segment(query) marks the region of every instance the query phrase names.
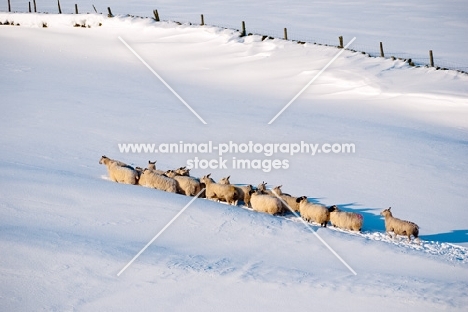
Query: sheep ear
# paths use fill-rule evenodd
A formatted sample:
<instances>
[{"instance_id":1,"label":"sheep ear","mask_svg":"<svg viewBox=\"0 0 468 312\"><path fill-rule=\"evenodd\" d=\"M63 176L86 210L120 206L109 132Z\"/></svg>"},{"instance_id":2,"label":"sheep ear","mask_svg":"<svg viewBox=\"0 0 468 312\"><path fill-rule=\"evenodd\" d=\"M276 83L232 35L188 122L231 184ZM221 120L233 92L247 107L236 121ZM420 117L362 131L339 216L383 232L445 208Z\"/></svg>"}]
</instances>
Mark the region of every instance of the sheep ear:
<instances>
[{"instance_id":1,"label":"sheep ear","mask_svg":"<svg viewBox=\"0 0 468 312\"><path fill-rule=\"evenodd\" d=\"M388 210L389 212L391 209L391 207L389 207Z\"/></svg>"},{"instance_id":2,"label":"sheep ear","mask_svg":"<svg viewBox=\"0 0 468 312\"><path fill-rule=\"evenodd\" d=\"M280 188L283 186L281 185L279 186L277 187Z\"/></svg>"},{"instance_id":3,"label":"sheep ear","mask_svg":"<svg viewBox=\"0 0 468 312\"><path fill-rule=\"evenodd\" d=\"M230 179L230 176L228 176L227 179Z\"/></svg>"},{"instance_id":4,"label":"sheep ear","mask_svg":"<svg viewBox=\"0 0 468 312\"><path fill-rule=\"evenodd\" d=\"M211 175L211 173L206 176L207 177L209 178Z\"/></svg>"}]
</instances>

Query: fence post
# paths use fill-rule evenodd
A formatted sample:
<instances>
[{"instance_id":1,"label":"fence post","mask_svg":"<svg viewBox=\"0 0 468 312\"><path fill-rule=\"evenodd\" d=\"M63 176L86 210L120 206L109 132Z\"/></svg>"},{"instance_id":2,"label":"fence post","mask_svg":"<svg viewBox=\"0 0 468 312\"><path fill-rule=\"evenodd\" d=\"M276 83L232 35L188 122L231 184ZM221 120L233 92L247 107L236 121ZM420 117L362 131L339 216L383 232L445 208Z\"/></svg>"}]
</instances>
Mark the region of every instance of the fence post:
<instances>
[{"instance_id":1,"label":"fence post","mask_svg":"<svg viewBox=\"0 0 468 312\"><path fill-rule=\"evenodd\" d=\"M246 32L245 21L242 21L242 26L241 37L246 36Z\"/></svg>"},{"instance_id":2,"label":"fence post","mask_svg":"<svg viewBox=\"0 0 468 312\"><path fill-rule=\"evenodd\" d=\"M204 19L204 15L202 13L201 16L201 24L202 26L205 25Z\"/></svg>"},{"instance_id":3,"label":"fence post","mask_svg":"<svg viewBox=\"0 0 468 312\"><path fill-rule=\"evenodd\" d=\"M31 13L31 2L29 0L29 13Z\"/></svg>"},{"instance_id":4,"label":"fence post","mask_svg":"<svg viewBox=\"0 0 468 312\"><path fill-rule=\"evenodd\" d=\"M95 13L98 13L96 8L93 4L93 7L95 11Z\"/></svg>"},{"instance_id":5,"label":"fence post","mask_svg":"<svg viewBox=\"0 0 468 312\"><path fill-rule=\"evenodd\" d=\"M434 67L434 63L433 54L432 50L429 50L430 64L431 67Z\"/></svg>"},{"instance_id":6,"label":"fence post","mask_svg":"<svg viewBox=\"0 0 468 312\"><path fill-rule=\"evenodd\" d=\"M159 16L158 11L156 8L154 11L153 9L154 18L156 22L159 22L160 20Z\"/></svg>"},{"instance_id":7,"label":"fence post","mask_svg":"<svg viewBox=\"0 0 468 312\"><path fill-rule=\"evenodd\" d=\"M284 28L284 40L288 40L287 28Z\"/></svg>"},{"instance_id":8,"label":"fence post","mask_svg":"<svg viewBox=\"0 0 468 312\"><path fill-rule=\"evenodd\" d=\"M380 43L380 53L381 57L384 57L383 43L381 41Z\"/></svg>"},{"instance_id":9,"label":"fence post","mask_svg":"<svg viewBox=\"0 0 468 312\"><path fill-rule=\"evenodd\" d=\"M75 5L75 14L79 14L78 10L78 6L76 3Z\"/></svg>"},{"instance_id":10,"label":"fence post","mask_svg":"<svg viewBox=\"0 0 468 312\"><path fill-rule=\"evenodd\" d=\"M37 11L36 0L33 0L34 10L35 13L37 13Z\"/></svg>"},{"instance_id":11,"label":"fence post","mask_svg":"<svg viewBox=\"0 0 468 312\"><path fill-rule=\"evenodd\" d=\"M112 8L108 7L108 17L110 18L114 17L111 11L111 9Z\"/></svg>"},{"instance_id":12,"label":"fence post","mask_svg":"<svg viewBox=\"0 0 468 312\"><path fill-rule=\"evenodd\" d=\"M339 48L343 48L344 47L343 42L343 37L341 36L339 36Z\"/></svg>"},{"instance_id":13,"label":"fence post","mask_svg":"<svg viewBox=\"0 0 468 312\"><path fill-rule=\"evenodd\" d=\"M8 0L8 12L11 12L11 7L10 0Z\"/></svg>"},{"instance_id":14,"label":"fence post","mask_svg":"<svg viewBox=\"0 0 468 312\"><path fill-rule=\"evenodd\" d=\"M58 10L59 14L62 14L60 3L60 0L58 0Z\"/></svg>"}]
</instances>

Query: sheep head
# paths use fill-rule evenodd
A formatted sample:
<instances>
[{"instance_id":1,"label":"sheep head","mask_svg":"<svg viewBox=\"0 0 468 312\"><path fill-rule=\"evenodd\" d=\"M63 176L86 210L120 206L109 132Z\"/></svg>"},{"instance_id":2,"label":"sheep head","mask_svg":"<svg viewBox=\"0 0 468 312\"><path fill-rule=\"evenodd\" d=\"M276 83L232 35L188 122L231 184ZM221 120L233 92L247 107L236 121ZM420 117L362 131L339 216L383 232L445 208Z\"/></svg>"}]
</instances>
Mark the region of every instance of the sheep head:
<instances>
[{"instance_id":1,"label":"sheep head","mask_svg":"<svg viewBox=\"0 0 468 312\"><path fill-rule=\"evenodd\" d=\"M101 157L101 158L99 162L99 164L101 164L105 163L105 160L109 160L110 159L106 156L104 155L102 156Z\"/></svg>"},{"instance_id":2,"label":"sheep head","mask_svg":"<svg viewBox=\"0 0 468 312\"><path fill-rule=\"evenodd\" d=\"M305 200L306 202L307 200L307 196L300 196L302 197L298 197L296 200L297 203L299 203Z\"/></svg>"},{"instance_id":3,"label":"sheep head","mask_svg":"<svg viewBox=\"0 0 468 312\"><path fill-rule=\"evenodd\" d=\"M263 181L262 182L262 183L257 186L257 189L263 191L267 188L266 187L267 183Z\"/></svg>"},{"instance_id":4,"label":"sheep head","mask_svg":"<svg viewBox=\"0 0 468 312\"><path fill-rule=\"evenodd\" d=\"M391 210L391 207L390 207L386 209L381 212L380 215L385 217L389 216L392 217L392 214L390 210Z\"/></svg>"}]
</instances>

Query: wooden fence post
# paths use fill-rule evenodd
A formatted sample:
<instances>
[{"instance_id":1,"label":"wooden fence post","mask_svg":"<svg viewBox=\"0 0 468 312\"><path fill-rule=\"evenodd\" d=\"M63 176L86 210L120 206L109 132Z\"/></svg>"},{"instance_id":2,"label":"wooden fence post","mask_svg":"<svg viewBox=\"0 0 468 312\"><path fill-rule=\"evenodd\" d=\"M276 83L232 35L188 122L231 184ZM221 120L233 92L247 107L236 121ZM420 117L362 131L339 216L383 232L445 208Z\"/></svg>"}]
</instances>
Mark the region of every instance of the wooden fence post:
<instances>
[{"instance_id":1,"label":"wooden fence post","mask_svg":"<svg viewBox=\"0 0 468 312\"><path fill-rule=\"evenodd\" d=\"M343 48L344 47L343 42L343 37L341 36L339 36L339 48Z\"/></svg>"},{"instance_id":2,"label":"wooden fence post","mask_svg":"<svg viewBox=\"0 0 468 312\"><path fill-rule=\"evenodd\" d=\"M29 0L29 13L31 13L31 2Z\"/></svg>"},{"instance_id":3,"label":"wooden fence post","mask_svg":"<svg viewBox=\"0 0 468 312\"><path fill-rule=\"evenodd\" d=\"M384 57L383 43L381 41L380 43L380 53L381 57Z\"/></svg>"},{"instance_id":4,"label":"wooden fence post","mask_svg":"<svg viewBox=\"0 0 468 312\"><path fill-rule=\"evenodd\" d=\"M287 28L284 28L284 40L288 40Z\"/></svg>"},{"instance_id":5,"label":"wooden fence post","mask_svg":"<svg viewBox=\"0 0 468 312\"><path fill-rule=\"evenodd\" d=\"M242 21L242 26L241 37L246 36L246 32L245 21Z\"/></svg>"},{"instance_id":6,"label":"wooden fence post","mask_svg":"<svg viewBox=\"0 0 468 312\"><path fill-rule=\"evenodd\" d=\"M202 26L205 25L204 19L204 15L202 13L201 16L201 24Z\"/></svg>"},{"instance_id":7,"label":"wooden fence post","mask_svg":"<svg viewBox=\"0 0 468 312\"><path fill-rule=\"evenodd\" d=\"M429 50L430 64L431 67L434 67L434 63L433 54L432 50Z\"/></svg>"},{"instance_id":8,"label":"wooden fence post","mask_svg":"<svg viewBox=\"0 0 468 312\"><path fill-rule=\"evenodd\" d=\"M8 0L8 12L11 12L11 7L10 0Z\"/></svg>"},{"instance_id":9,"label":"wooden fence post","mask_svg":"<svg viewBox=\"0 0 468 312\"><path fill-rule=\"evenodd\" d=\"M95 13L98 13L96 8L93 4L93 7L95 11Z\"/></svg>"},{"instance_id":10,"label":"wooden fence post","mask_svg":"<svg viewBox=\"0 0 468 312\"><path fill-rule=\"evenodd\" d=\"M159 16L158 11L156 8L154 11L153 9L154 18L156 22L159 22L160 20Z\"/></svg>"},{"instance_id":11,"label":"wooden fence post","mask_svg":"<svg viewBox=\"0 0 468 312\"><path fill-rule=\"evenodd\" d=\"M79 14L78 10L78 6L76 3L75 5L75 14Z\"/></svg>"},{"instance_id":12,"label":"wooden fence post","mask_svg":"<svg viewBox=\"0 0 468 312\"><path fill-rule=\"evenodd\" d=\"M60 0L58 0L58 10L59 14L62 14L60 3Z\"/></svg>"},{"instance_id":13,"label":"wooden fence post","mask_svg":"<svg viewBox=\"0 0 468 312\"><path fill-rule=\"evenodd\" d=\"M108 7L108 17L110 18L114 17L111 11L111 9L112 8Z\"/></svg>"},{"instance_id":14,"label":"wooden fence post","mask_svg":"<svg viewBox=\"0 0 468 312\"><path fill-rule=\"evenodd\" d=\"M37 11L36 0L33 0L34 10L35 13L37 13Z\"/></svg>"}]
</instances>

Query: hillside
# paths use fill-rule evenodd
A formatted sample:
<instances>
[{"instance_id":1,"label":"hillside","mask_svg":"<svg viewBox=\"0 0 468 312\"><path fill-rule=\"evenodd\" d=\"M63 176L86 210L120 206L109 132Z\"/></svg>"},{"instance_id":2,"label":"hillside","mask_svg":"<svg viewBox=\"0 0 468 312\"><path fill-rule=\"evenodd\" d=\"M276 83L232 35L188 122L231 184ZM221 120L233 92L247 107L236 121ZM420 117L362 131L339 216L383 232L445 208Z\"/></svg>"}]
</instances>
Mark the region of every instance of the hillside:
<instances>
[{"instance_id":1,"label":"hillside","mask_svg":"<svg viewBox=\"0 0 468 312\"><path fill-rule=\"evenodd\" d=\"M411 67L405 62L370 57L346 50L290 107L269 126L268 122L339 52L337 48L279 40L262 40L261 36L240 37L236 30L188 25L121 16L110 19L102 15L0 14L0 20L12 20L22 26L0 26L0 55L2 107L0 214L1 271L0 304L1 311L30 310L196 310L288 310L309 308L379 310L411 309L420 311L463 310L467 303L467 182L468 76L457 72ZM232 183L282 185L285 192L327 205L338 204L342 209L361 213L365 217L362 234L314 226L314 230L358 273L354 275L293 215L278 217L253 212L249 209L198 199L119 277L118 273L192 198L141 187L110 182L105 167L97 163L103 154L140 167L157 158L158 168L169 169L183 166L194 157L219 160L219 153L119 153L119 143L182 143L288 144L305 142L320 144L355 144L355 153L290 154L281 152L271 155L237 152L220 155L227 160L227 169L193 169L190 174L199 177L211 172L215 179L230 175ZM386 238L381 210L391 206L395 216L419 224L422 245ZM233 169L232 159L288 161L288 169ZM122 39L204 119L205 125L123 44ZM91 27L73 27L76 23Z\"/></svg>"}]
</instances>

